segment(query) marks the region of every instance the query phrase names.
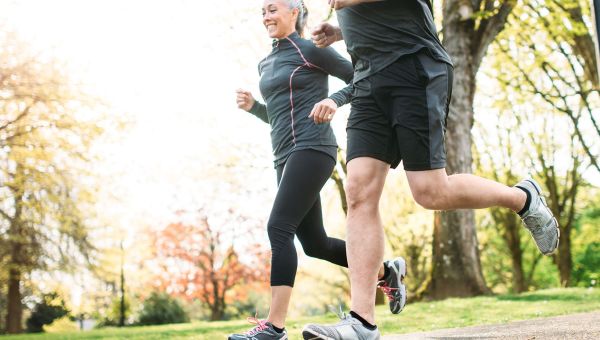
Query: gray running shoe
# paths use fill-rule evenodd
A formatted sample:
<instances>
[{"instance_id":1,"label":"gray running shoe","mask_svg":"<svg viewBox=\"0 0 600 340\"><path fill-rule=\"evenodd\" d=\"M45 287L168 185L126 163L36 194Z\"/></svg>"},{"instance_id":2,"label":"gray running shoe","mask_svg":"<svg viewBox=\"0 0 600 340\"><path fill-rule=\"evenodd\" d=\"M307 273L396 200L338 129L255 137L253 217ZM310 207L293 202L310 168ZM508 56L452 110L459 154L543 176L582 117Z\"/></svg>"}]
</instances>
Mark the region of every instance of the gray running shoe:
<instances>
[{"instance_id":1,"label":"gray running shoe","mask_svg":"<svg viewBox=\"0 0 600 340\"><path fill-rule=\"evenodd\" d=\"M403 282L406 275L406 265L405 261L402 257L398 257L392 260L384 262L384 266L389 268L389 276L383 280L379 281L378 286L389 299L389 306L390 310L393 314L397 314L401 312L406 304L406 300L407 296L406 291L406 287Z\"/></svg>"},{"instance_id":2,"label":"gray running shoe","mask_svg":"<svg viewBox=\"0 0 600 340\"><path fill-rule=\"evenodd\" d=\"M530 232L540 252L545 255L550 255L555 252L559 244L560 232L557 221L548 207L543 196L539 184L532 179L525 179L515 186L528 190L531 195L531 200L529 208L521 217L526 227Z\"/></svg>"},{"instance_id":3,"label":"gray running shoe","mask_svg":"<svg viewBox=\"0 0 600 340\"><path fill-rule=\"evenodd\" d=\"M288 340L287 333L285 329L282 333L278 333L273 327L273 325L265 320L259 320L255 317L249 317L248 321L257 325L254 328L247 332L243 334L231 334L228 338L228 340Z\"/></svg>"},{"instance_id":4,"label":"gray running shoe","mask_svg":"<svg viewBox=\"0 0 600 340\"><path fill-rule=\"evenodd\" d=\"M363 326L361 322L350 315L343 315L339 323L332 325L325 325L309 324L304 327L302 331L303 338L307 340L380 340L380 334L378 329L370 330Z\"/></svg>"}]
</instances>

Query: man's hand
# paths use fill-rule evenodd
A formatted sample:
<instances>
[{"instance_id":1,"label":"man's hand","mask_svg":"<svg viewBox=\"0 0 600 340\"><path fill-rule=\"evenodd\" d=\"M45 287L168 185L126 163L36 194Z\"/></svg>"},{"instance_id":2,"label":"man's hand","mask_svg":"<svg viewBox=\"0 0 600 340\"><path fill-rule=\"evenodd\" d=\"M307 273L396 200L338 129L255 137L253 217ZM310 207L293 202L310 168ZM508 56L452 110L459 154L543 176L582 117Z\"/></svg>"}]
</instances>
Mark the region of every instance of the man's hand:
<instances>
[{"instance_id":1,"label":"man's hand","mask_svg":"<svg viewBox=\"0 0 600 340\"><path fill-rule=\"evenodd\" d=\"M361 3L370 2L374 2L383 1L381 0L328 0L330 7L336 9L336 10L356 5Z\"/></svg>"},{"instance_id":2,"label":"man's hand","mask_svg":"<svg viewBox=\"0 0 600 340\"><path fill-rule=\"evenodd\" d=\"M367 1L361 0L328 0L330 7L335 9L336 10L356 5Z\"/></svg>"},{"instance_id":3,"label":"man's hand","mask_svg":"<svg viewBox=\"0 0 600 340\"><path fill-rule=\"evenodd\" d=\"M329 46L335 42L343 39L341 31L339 27L332 26L331 24L325 22L320 24L312 30L311 35L312 40L317 47L323 48Z\"/></svg>"},{"instance_id":4,"label":"man's hand","mask_svg":"<svg viewBox=\"0 0 600 340\"><path fill-rule=\"evenodd\" d=\"M249 112L255 102L255 100L250 92L241 89L237 89L236 91L237 97L236 95L236 100L238 107L239 108L248 112Z\"/></svg>"},{"instance_id":5,"label":"man's hand","mask_svg":"<svg viewBox=\"0 0 600 340\"><path fill-rule=\"evenodd\" d=\"M313 109L310 114L308 118L312 118L315 122L317 124L329 122L332 120L337 108L336 104L331 98L327 98L314 105Z\"/></svg>"}]
</instances>

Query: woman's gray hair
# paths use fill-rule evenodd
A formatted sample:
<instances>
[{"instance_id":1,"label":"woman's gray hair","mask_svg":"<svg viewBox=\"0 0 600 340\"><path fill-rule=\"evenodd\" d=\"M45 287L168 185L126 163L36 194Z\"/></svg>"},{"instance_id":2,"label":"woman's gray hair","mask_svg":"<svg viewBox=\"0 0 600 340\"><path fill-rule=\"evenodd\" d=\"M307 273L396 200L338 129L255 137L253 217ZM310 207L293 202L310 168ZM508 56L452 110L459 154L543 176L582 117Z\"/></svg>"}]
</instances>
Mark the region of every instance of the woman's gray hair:
<instances>
[{"instance_id":1,"label":"woman's gray hair","mask_svg":"<svg viewBox=\"0 0 600 340\"><path fill-rule=\"evenodd\" d=\"M306 26L308 15L308 11L305 5L303 0L285 0L289 3L290 9L298 8L299 11L295 27L297 32L301 36L303 36L303 31L305 26Z\"/></svg>"}]
</instances>

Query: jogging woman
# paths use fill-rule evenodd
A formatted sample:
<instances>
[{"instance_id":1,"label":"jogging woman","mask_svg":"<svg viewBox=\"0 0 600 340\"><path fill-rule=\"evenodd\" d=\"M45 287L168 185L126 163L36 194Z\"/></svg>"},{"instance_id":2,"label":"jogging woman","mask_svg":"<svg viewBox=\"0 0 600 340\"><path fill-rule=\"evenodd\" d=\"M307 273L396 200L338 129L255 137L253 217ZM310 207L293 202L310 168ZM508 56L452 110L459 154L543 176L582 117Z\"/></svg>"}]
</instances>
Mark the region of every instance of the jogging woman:
<instances>
[{"instance_id":1,"label":"jogging woman","mask_svg":"<svg viewBox=\"0 0 600 340\"><path fill-rule=\"evenodd\" d=\"M247 333L230 335L229 340L248 339L258 340L275 339L288 339L284 326L297 268L297 256L293 239L296 234L307 255L325 260L348 268L345 241L329 237L324 230L319 193L331 174L336 162L337 144L329 123L338 107L350 102L351 85L346 87L328 97L328 76L331 75L351 84L354 72L351 63L342 57L332 48L318 48L310 41L302 38L302 30L306 22L307 10L301 0L265 0L263 7L263 23L270 37L274 39L272 52L259 63L260 89L266 105L257 102L248 91L237 90L237 106L270 124L275 169L277 174L278 190L268 222L267 229L272 251L272 264L270 281L272 297L269 315L266 320L248 319L257 325ZM402 280L405 275L405 264L402 258L382 263L380 268L381 286L390 299L390 307L393 313L399 313L405 304L406 294Z\"/></svg>"}]
</instances>

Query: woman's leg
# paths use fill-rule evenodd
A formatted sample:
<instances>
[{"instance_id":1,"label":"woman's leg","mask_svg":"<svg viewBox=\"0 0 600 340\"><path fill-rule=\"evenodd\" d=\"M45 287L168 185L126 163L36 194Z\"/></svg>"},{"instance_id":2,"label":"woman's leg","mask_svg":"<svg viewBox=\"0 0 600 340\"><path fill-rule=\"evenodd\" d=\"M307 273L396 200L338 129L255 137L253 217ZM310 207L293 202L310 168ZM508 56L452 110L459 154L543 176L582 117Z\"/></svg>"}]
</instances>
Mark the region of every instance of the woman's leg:
<instances>
[{"instance_id":1,"label":"woman's leg","mask_svg":"<svg viewBox=\"0 0 600 340\"><path fill-rule=\"evenodd\" d=\"M327 234L323 222L321 202L319 197L297 229L296 234L301 244L306 255L324 260L343 267L348 267L346 248L346 243L344 240L330 237ZM382 263L379 269L378 278L381 279L385 274L384 264Z\"/></svg>"},{"instance_id":2,"label":"woman's leg","mask_svg":"<svg viewBox=\"0 0 600 340\"><path fill-rule=\"evenodd\" d=\"M321 204L320 198L317 199L313 206L302 221L298 228L296 233L306 255L312 257L319 258L344 267L348 267L346 252L346 245L345 241L336 238L328 237L323 224Z\"/></svg>"},{"instance_id":3,"label":"woman's leg","mask_svg":"<svg viewBox=\"0 0 600 340\"><path fill-rule=\"evenodd\" d=\"M272 253L272 264L271 275L272 297L271 307L267 321L271 322L274 326L280 328L284 327L290 297L295 278L297 267L297 255L294 243L294 237L299 226L318 198L321 189L331 174L335 161L327 155L321 152L313 150L303 150L292 153L283 168L278 168L279 187L268 223L268 232Z\"/></svg>"}]
</instances>

